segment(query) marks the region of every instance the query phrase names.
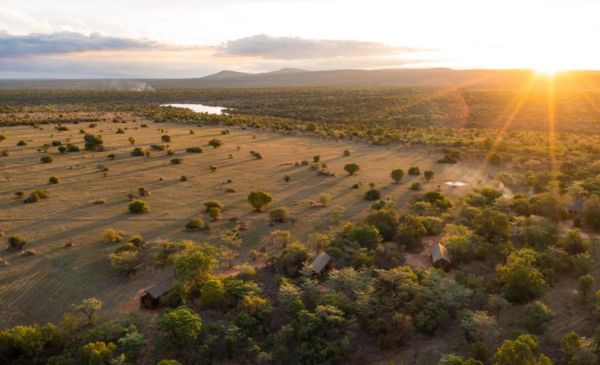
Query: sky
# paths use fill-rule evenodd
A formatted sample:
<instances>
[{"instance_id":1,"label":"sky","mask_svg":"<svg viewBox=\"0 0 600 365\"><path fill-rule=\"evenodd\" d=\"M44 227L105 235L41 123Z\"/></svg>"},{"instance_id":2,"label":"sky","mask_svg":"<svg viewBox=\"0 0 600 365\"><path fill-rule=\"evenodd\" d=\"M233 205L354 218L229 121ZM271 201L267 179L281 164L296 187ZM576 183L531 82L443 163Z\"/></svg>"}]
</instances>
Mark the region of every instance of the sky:
<instances>
[{"instance_id":1,"label":"sky","mask_svg":"<svg viewBox=\"0 0 600 365\"><path fill-rule=\"evenodd\" d=\"M372 69L405 67L414 68L441 67L459 68L531 68L543 71L570 69L600 69L600 0L328 0L0 0L0 78L177 78L200 77L226 69L245 72L266 72L282 68L299 68L313 70L348 68Z\"/></svg>"}]
</instances>

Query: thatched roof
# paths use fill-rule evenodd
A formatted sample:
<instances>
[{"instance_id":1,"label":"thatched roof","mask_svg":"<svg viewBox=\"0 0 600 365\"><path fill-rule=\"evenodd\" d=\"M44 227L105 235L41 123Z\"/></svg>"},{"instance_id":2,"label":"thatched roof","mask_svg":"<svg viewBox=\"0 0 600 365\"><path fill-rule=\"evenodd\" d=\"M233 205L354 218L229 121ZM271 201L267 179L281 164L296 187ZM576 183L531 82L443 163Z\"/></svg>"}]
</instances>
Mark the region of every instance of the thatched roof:
<instances>
[{"instance_id":1,"label":"thatched roof","mask_svg":"<svg viewBox=\"0 0 600 365\"><path fill-rule=\"evenodd\" d=\"M313 271L318 274L322 273L321 272L327 265L331 260L331 257L325 252L323 252L312 262L310 266Z\"/></svg>"},{"instance_id":2,"label":"thatched roof","mask_svg":"<svg viewBox=\"0 0 600 365\"><path fill-rule=\"evenodd\" d=\"M446 249L441 243L437 242L430 247L431 256L433 263L435 263L441 260L445 260L446 262L451 263L451 260L448 254Z\"/></svg>"},{"instance_id":3,"label":"thatched roof","mask_svg":"<svg viewBox=\"0 0 600 365\"><path fill-rule=\"evenodd\" d=\"M163 295L170 291L173 285L173 281L172 279L168 279L168 280L162 282L147 290L145 292L155 298L158 298Z\"/></svg>"}]
</instances>

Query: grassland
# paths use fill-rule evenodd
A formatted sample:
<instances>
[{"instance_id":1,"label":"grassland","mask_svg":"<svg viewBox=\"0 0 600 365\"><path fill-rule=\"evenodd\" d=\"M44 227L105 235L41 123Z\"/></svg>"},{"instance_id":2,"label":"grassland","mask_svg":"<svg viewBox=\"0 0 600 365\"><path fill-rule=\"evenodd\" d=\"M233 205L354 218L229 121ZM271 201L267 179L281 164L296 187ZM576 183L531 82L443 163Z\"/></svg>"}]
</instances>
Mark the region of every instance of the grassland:
<instances>
[{"instance_id":1,"label":"grassland","mask_svg":"<svg viewBox=\"0 0 600 365\"><path fill-rule=\"evenodd\" d=\"M487 179L487 170L477 171L475 164L441 165L434 162L440 156L428 148L386 148L351 142L340 142L281 135L270 132L230 128L231 134L221 135L222 127L201 127L178 124L150 123L148 128L139 128L143 121L125 123L99 123L95 129L86 129L86 124L70 125L70 131L59 132L47 125L37 129L27 126L7 128L2 132L7 138L1 145L9 151L9 156L2 159L2 181L0 185L0 211L3 231L24 236L38 254L25 258L6 251L0 255L12 265L3 268L0 280L1 326L56 320L73 304L92 296L102 299L110 313L137 310L138 293L167 275L164 270L151 268L131 278L124 278L112 272L107 256L115 247L103 241L101 232L110 227L126 233L140 233L149 241L192 239L219 244L219 230L232 225L227 219L236 217L249 224L249 229L243 233L243 249L239 262L248 261L248 251L261 245L261 239L275 228L290 229L298 239L305 239L308 232L326 226L335 209L343 208L343 219L359 219L371 204L362 198L367 185L372 182L395 201L399 210L410 202L415 192L409 189L412 180L424 183L423 177L407 178L403 184L392 184L389 174L392 169L414 166L435 171L435 178L425 185L433 188L438 185L452 195L469 188L452 189L445 186L444 181L464 180L472 187ZM40 164L39 146L56 140L69 141L82 146L83 138L78 128L103 134L106 149L103 153L87 152L60 155L53 147L48 154L55 158L51 164ZM246 200L247 193L255 189L262 189L274 195L273 207L286 206L297 220L292 228L289 223L271 227L266 215L253 212ZM225 204L223 221L212 223L210 232L190 233L183 229L190 217L203 216L203 201L218 199ZM163 133L173 137L169 146L176 154L170 157L164 152L153 152L150 158L129 156L133 147L127 139L134 135L136 148L159 144ZM152 195L144 199L150 204L151 213L140 217L127 213L128 194L136 194L139 187L147 187ZM294 162L309 161L317 154L336 173L335 177L320 176L308 166L294 166ZM48 189L51 198L36 204L25 204L14 195L16 191L32 191L37 189ZM309 208L308 200L317 200L322 192L333 196L332 204L322 208ZM343 164L357 161L361 166L360 174L350 177L343 171ZM225 144L216 150L206 145L210 138L220 138ZM205 153L186 153L185 148L200 145ZM48 185L49 176L60 176L61 184ZM251 149L262 153L264 160L256 160L249 153ZM183 157L182 165L169 164L172 157ZM15 146L18 140L29 141L26 147ZM349 189L354 183L363 183L363 189ZM108 203L101 205L92 204L99 199L106 199ZM343 157L343 150L351 150L351 157ZM125 128L126 134L116 134L117 128ZM118 156L113 160L106 159L111 152ZM74 247L64 248L67 242L74 242ZM283 179L287 174L292 179L286 184ZM183 174L189 179L184 182L179 180ZM212 173L209 166L217 166L216 172ZM227 188L236 189L234 193L226 193Z\"/></svg>"}]
</instances>

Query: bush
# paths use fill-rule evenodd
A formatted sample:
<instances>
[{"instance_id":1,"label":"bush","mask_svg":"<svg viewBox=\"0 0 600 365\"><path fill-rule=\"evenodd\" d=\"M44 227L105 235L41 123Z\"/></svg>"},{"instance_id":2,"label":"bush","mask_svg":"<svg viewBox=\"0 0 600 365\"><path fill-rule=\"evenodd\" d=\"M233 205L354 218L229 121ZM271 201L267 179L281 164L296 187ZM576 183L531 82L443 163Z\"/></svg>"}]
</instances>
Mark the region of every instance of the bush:
<instances>
[{"instance_id":1,"label":"bush","mask_svg":"<svg viewBox=\"0 0 600 365\"><path fill-rule=\"evenodd\" d=\"M401 169L393 169L391 173L391 177L395 183L399 183L401 181L405 174L403 170Z\"/></svg>"},{"instance_id":2,"label":"bush","mask_svg":"<svg viewBox=\"0 0 600 365\"><path fill-rule=\"evenodd\" d=\"M87 150L98 151L102 151L103 149L103 142L102 137L98 135L87 134L86 133L84 137L85 145L85 149Z\"/></svg>"},{"instance_id":3,"label":"bush","mask_svg":"<svg viewBox=\"0 0 600 365\"><path fill-rule=\"evenodd\" d=\"M351 156L351 151L347 150L344 150L343 155L345 157L347 157Z\"/></svg>"},{"instance_id":4,"label":"bush","mask_svg":"<svg viewBox=\"0 0 600 365\"><path fill-rule=\"evenodd\" d=\"M208 227L205 223L201 218L193 218L189 220L185 226L186 231L197 231L206 230Z\"/></svg>"},{"instance_id":5,"label":"bush","mask_svg":"<svg viewBox=\"0 0 600 365\"><path fill-rule=\"evenodd\" d=\"M256 211L261 212L272 202L272 197L268 193L258 190L260 191L254 191L249 194L247 199L249 203Z\"/></svg>"},{"instance_id":6,"label":"bush","mask_svg":"<svg viewBox=\"0 0 600 365\"><path fill-rule=\"evenodd\" d=\"M542 333L544 324L548 322L554 315L550 308L542 302L538 300L532 302L527 304L524 309L526 314L525 318L524 323L525 328L531 332L536 333Z\"/></svg>"},{"instance_id":7,"label":"bush","mask_svg":"<svg viewBox=\"0 0 600 365\"><path fill-rule=\"evenodd\" d=\"M58 184L60 181L59 177L55 176L51 176L49 179L49 183L52 184Z\"/></svg>"},{"instance_id":8,"label":"bush","mask_svg":"<svg viewBox=\"0 0 600 365\"><path fill-rule=\"evenodd\" d=\"M8 244L8 248L15 251L22 250L27 243L27 241L23 238L17 235L10 235L7 240Z\"/></svg>"},{"instance_id":9,"label":"bush","mask_svg":"<svg viewBox=\"0 0 600 365\"><path fill-rule=\"evenodd\" d=\"M269 214L271 221L283 223L287 221L289 217L289 210L286 208L281 207L283 208L279 208L273 209L269 212Z\"/></svg>"},{"instance_id":10,"label":"bush","mask_svg":"<svg viewBox=\"0 0 600 365\"><path fill-rule=\"evenodd\" d=\"M380 199L381 197L380 191L374 188L372 188L365 192L364 199L370 201L375 201Z\"/></svg>"},{"instance_id":11,"label":"bush","mask_svg":"<svg viewBox=\"0 0 600 365\"><path fill-rule=\"evenodd\" d=\"M114 243L122 241L123 237L119 232L114 229L111 228L107 228L103 233L103 237L105 241L112 243Z\"/></svg>"},{"instance_id":12,"label":"bush","mask_svg":"<svg viewBox=\"0 0 600 365\"><path fill-rule=\"evenodd\" d=\"M425 171L424 172L424 176L427 181L430 181L434 176L434 172L429 170Z\"/></svg>"},{"instance_id":13,"label":"bush","mask_svg":"<svg viewBox=\"0 0 600 365\"><path fill-rule=\"evenodd\" d=\"M420 190L421 188L421 184L418 182L414 182L413 184L412 182L410 189L416 191Z\"/></svg>"},{"instance_id":14,"label":"bush","mask_svg":"<svg viewBox=\"0 0 600 365\"><path fill-rule=\"evenodd\" d=\"M187 149L186 147L186 152L191 153L202 153L203 151L204 150L200 147L188 147Z\"/></svg>"},{"instance_id":15,"label":"bush","mask_svg":"<svg viewBox=\"0 0 600 365\"><path fill-rule=\"evenodd\" d=\"M170 143L171 141L171 137L168 135L162 135L161 137L161 141L162 141L166 143Z\"/></svg>"},{"instance_id":16,"label":"bush","mask_svg":"<svg viewBox=\"0 0 600 365\"><path fill-rule=\"evenodd\" d=\"M220 202L216 200L210 200L204 203L206 213L207 212L209 212L211 208L215 207L221 210L223 209L224 205Z\"/></svg>"},{"instance_id":17,"label":"bush","mask_svg":"<svg viewBox=\"0 0 600 365\"><path fill-rule=\"evenodd\" d=\"M144 214L149 212L149 207L147 203L141 200L132 200L134 201L130 202L128 207L129 211L130 212L136 214Z\"/></svg>"},{"instance_id":18,"label":"bush","mask_svg":"<svg viewBox=\"0 0 600 365\"><path fill-rule=\"evenodd\" d=\"M209 207L208 213L209 217L214 221L220 220L222 216L221 209L217 207L211 207L210 209Z\"/></svg>"},{"instance_id":19,"label":"bush","mask_svg":"<svg viewBox=\"0 0 600 365\"><path fill-rule=\"evenodd\" d=\"M256 151L250 151L250 155L257 159L263 159L263 157L261 153ZM307 163L308 165L308 162Z\"/></svg>"},{"instance_id":20,"label":"bush","mask_svg":"<svg viewBox=\"0 0 600 365\"><path fill-rule=\"evenodd\" d=\"M26 203L33 203L38 202L44 199L47 199L49 195L47 191L45 190L36 190L32 192L28 198L23 201Z\"/></svg>"},{"instance_id":21,"label":"bush","mask_svg":"<svg viewBox=\"0 0 600 365\"><path fill-rule=\"evenodd\" d=\"M26 146L27 144L25 141L21 140L19 142L18 140L17 146Z\"/></svg>"},{"instance_id":22,"label":"bush","mask_svg":"<svg viewBox=\"0 0 600 365\"><path fill-rule=\"evenodd\" d=\"M131 153L131 156L142 157L140 156L145 156L147 152L148 151L140 147L137 147L133 149Z\"/></svg>"},{"instance_id":23,"label":"bush","mask_svg":"<svg viewBox=\"0 0 600 365\"><path fill-rule=\"evenodd\" d=\"M347 164L344 166L344 170L350 175L353 175L360 170L360 166L358 164L354 163L349 163L351 164Z\"/></svg>"},{"instance_id":24,"label":"bush","mask_svg":"<svg viewBox=\"0 0 600 365\"><path fill-rule=\"evenodd\" d=\"M180 164L184 161L183 160L182 158L174 158L170 160L170 163L173 164Z\"/></svg>"},{"instance_id":25,"label":"bush","mask_svg":"<svg viewBox=\"0 0 600 365\"><path fill-rule=\"evenodd\" d=\"M390 240L394 238L398 230L399 226L399 218L398 213L392 210L379 210L369 213L364 221L365 224L373 226L377 228L384 240Z\"/></svg>"},{"instance_id":26,"label":"bush","mask_svg":"<svg viewBox=\"0 0 600 365\"><path fill-rule=\"evenodd\" d=\"M140 187L139 189L138 187L138 192L140 196L144 197L146 196L150 196L151 194L148 189L144 187Z\"/></svg>"},{"instance_id":27,"label":"bush","mask_svg":"<svg viewBox=\"0 0 600 365\"><path fill-rule=\"evenodd\" d=\"M413 176L417 176L421 174L419 167L410 167L408 170L408 174Z\"/></svg>"},{"instance_id":28,"label":"bush","mask_svg":"<svg viewBox=\"0 0 600 365\"><path fill-rule=\"evenodd\" d=\"M53 160L51 156L44 156L40 158L40 161L43 163L51 163Z\"/></svg>"},{"instance_id":29,"label":"bush","mask_svg":"<svg viewBox=\"0 0 600 365\"><path fill-rule=\"evenodd\" d=\"M221 140L214 138L210 140L209 139L208 145L211 146L216 149L217 148L223 145L223 142Z\"/></svg>"},{"instance_id":30,"label":"bush","mask_svg":"<svg viewBox=\"0 0 600 365\"><path fill-rule=\"evenodd\" d=\"M113 160L116 158L116 154L112 153L108 155L107 154L107 158Z\"/></svg>"}]
</instances>

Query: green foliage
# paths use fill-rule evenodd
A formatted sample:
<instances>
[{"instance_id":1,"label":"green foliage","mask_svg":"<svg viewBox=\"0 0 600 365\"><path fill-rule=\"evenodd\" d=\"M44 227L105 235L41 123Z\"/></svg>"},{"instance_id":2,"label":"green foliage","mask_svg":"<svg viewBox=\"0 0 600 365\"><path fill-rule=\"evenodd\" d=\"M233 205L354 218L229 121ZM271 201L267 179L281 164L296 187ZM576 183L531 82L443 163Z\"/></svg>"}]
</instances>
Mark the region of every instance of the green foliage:
<instances>
[{"instance_id":1,"label":"green foliage","mask_svg":"<svg viewBox=\"0 0 600 365\"><path fill-rule=\"evenodd\" d=\"M566 251L569 255L574 255L582 253L586 253L589 247L589 242L587 239L583 238L580 231L576 229L569 229L564 236L559 239L557 245Z\"/></svg>"},{"instance_id":2,"label":"green foliage","mask_svg":"<svg viewBox=\"0 0 600 365\"><path fill-rule=\"evenodd\" d=\"M28 242L25 239L20 236L16 235L10 235L7 240L8 244L8 248L15 251L22 250Z\"/></svg>"},{"instance_id":3,"label":"green foliage","mask_svg":"<svg viewBox=\"0 0 600 365\"><path fill-rule=\"evenodd\" d=\"M547 322L553 318L554 314L550 308L542 302L538 300L526 304L525 308L525 314L524 325L527 330L534 333L542 333L544 326Z\"/></svg>"},{"instance_id":4,"label":"green foliage","mask_svg":"<svg viewBox=\"0 0 600 365\"><path fill-rule=\"evenodd\" d=\"M54 159L50 156L44 156L40 158L40 161L43 163L51 163L53 160Z\"/></svg>"},{"instance_id":5,"label":"green foliage","mask_svg":"<svg viewBox=\"0 0 600 365\"><path fill-rule=\"evenodd\" d=\"M186 223L185 228L186 230L191 231L198 231L208 229L208 227L204 221L200 218L192 218Z\"/></svg>"},{"instance_id":6,"label":"green foliage","mask_svg":"<svg viewBox=\"0 0 600 365\"><path fill-rule=\"evenodd\" d=\"M223 142L219 139L214 138L210 140L209 139L208 145L211 146L216 149L217 148L223 145Z\"/></svg>"},{"instance_id":7,"label":"green foliage","mask_svg":"<svg viewBox=\"0 0 600 365\"><path fill-rule=\"evenodd\" d=\"M49 179L49 183L52 184L56 184L60 183L60 178L56 176L51 176Z\"/></svg>"},{"instance_id":8,"label":"green foliage","mask_svg":"<svg viewBox=\"0 0 600 365\"><path fill-rule=\"evenodd\" d=\"M393 169L391 173L391 177L395 183L399 183L405 175L404 171L401 169Z\"/></svg>"},{"instance_id":9,"label":"green foliage","mask_svg":"<svg viewBox=\"0 0 600 365\"><path fill-rule=\"evenodd\" d=\"M280 256L275 263L275 268L283 274L289 277L295 277L299 275L304 263L308 260L309 256L308 249L304 245L297 243L293 243L284 249Z\"/></svg>"},{"instance_id":10,"label":"green foliage","mask_svg":"<svg viewBox=\"0 0 600 365\"><path fill-rule=\"evenodd\" d=\"M103 150L103 141L101 136L99 135L85 134L84 137L85 145L85 149L87 150L96 151L98 152Z\"/></svg>"},{"instance_id":11,"label":"green foliage","mask_svg":"<svg viewBox=\"0 0 600 365\"><path fill-rule=\"evenodd\" d=\"M364 223L372 226L376 228L379 232L384 240L390 240L394 238L398 230L399 226L399 217L398 213L392 210L379 210L370 212L365 218Z\"/></svg>"},{"instance_id":12,"label":"green foliage","mask_svg":"<svg viewBox=\"0 0 600 365\"><path fill-rule=\"evenodd\" d=\"M181 298L185 302L193 289L201 287L209 278L211 274L218 264L217 257L217 251L215 247L208 245L197 246L192 242L184 242L183 249L172 254L167 258L175 272L175 276L179 285L179 289Z\"/></svg>"},{"instance_id":13,"label":"green foliage","mask_svg":"<svg viewBox=\"0 0 600 365\"><path fill-rule=\"evenodd\" d=\"M225 287L220 280L215 279L207 281L202 287L200 291L200 298L203 308L207 308L218 309L226 307L226 294Z\"/></svg>"},{"instance_id":14,"label":"green foliage","mask_svg":"<svg viewBox=\"0 0 600 365\"><path fill-rule=\"evenodd\" d=\"M263 191L257 190L259 191L253 191L249 194L247 199L249 204L258 212L262 212L272 201L272 197L267 193Z\"/></svg>"},{"instance_id":15,"label":"green foliage","mask_svg":"<svg viewBox=\"0 0 600 365\"><path fill-rule=\"evenodd\" d=\"M584 202L582 213L582 218L586 225L597 231L600 231L600 196L594 195L588 199Z\"/></svg>"},{"instance_id":16,"label":"green foliage","mask_svg":"<svg viewBox=\"0 0 600 365\"><path fill-rule=\"evenodd\" d=\"M536 358L535 351L538 346L538 341L533 335L522 335L513 340L505 340L497 350L494 356L494 365L501 365L527 364L534 365L550 365L553 363L543 354Z\"/></svg>"},{"instance_id":17,"label":"green foliage","mask_svg":"<svg viewBox=\"0 0 600 365\"><path fill-rule=\"evenodd\" d=\"M354 163L344 164L344 169L348 174L352 176L353 175L360 170L360 166L358 164Z\"/></svg>"},{"instance_id":18,"label":"green foliage","mask_svg":"<svg viewBox=\"0 0 600 365\"><path fill-rule=\"evenodd\" d=\"M144 214L149 213L149 206L145 201L139 200L134 200L129 203L128 208L128 209L130 213L139 214Z\"/></svg>"},{"instance_id":19,"label":"green foliage","mask_svg":"<svg viewBox=\"0 0 600 365\"><path fill-rule=\"evenodd\" d=\"M94 342L90 342L82 347L82 351L84 362L85 364L94 365L110 365L114 363L114 352L116 349L116 345L112 343L107 343L103 341L98 341Z\"/></svg>"},{"instance_id":20,"label":"green foliage","mask_svg":"<svg viewBox=\"0 0 600 365\"><path fill-rule=\"evenodd\" d=\"M177 349L185 348L193 343L198 337L202 328L202 322L200 316L191 309L186 307L179 307L179 308L171 310L164 314L159 320L159 325L164 341L170 348Z\"/></svg>"},{"instance_id":21,"label":"green foliage","mask_svg":"<svg viewBox=\"0 0 600 365\"><path fill-rule=\"evenodd\" d=\"M407 172L408 172L408 175L417 176L421 174L419 167L410 167Z\"/></svg>"},{"instance_id":22,"label":"green foliage","mask_svg":"<svg viewBox=\"0 0 600 365\"><path fill-rule=\"evenodd\" d=\"M505 297L511 302L522 303L527 302L540 296L546 287L547 284L542 274L534 265L536 257L535 251L528 249L522 249L513 252L508 256L506 264L497 269L497 279L498 283L501 287Z\"/></svg>"},{"instance_id":23,"label":"green foliage","mask_svg":"<svg viewBox=\"0 0 600 365\"><path fill-rule=\"evenodd\" d=\"M269 211L269 215L272 222L278 222L282 223L286 222L289 218L289 211L286 207L282 207L280 208L276 208Z\"/></svg>"}]
</instances>

